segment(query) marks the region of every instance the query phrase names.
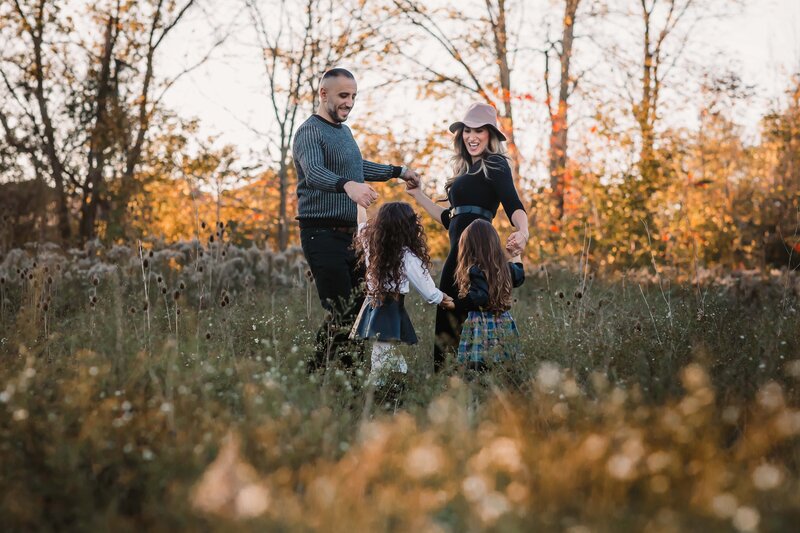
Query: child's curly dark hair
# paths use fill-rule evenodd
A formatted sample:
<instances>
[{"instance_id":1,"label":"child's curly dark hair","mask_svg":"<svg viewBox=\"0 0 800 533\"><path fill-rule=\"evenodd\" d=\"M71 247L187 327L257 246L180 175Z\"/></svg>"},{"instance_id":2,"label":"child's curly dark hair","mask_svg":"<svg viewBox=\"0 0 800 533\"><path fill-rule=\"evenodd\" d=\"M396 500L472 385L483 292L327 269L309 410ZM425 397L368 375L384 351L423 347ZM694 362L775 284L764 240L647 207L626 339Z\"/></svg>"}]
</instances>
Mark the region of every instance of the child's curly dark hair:
<instances>
[{"instance_id":1,"label":"child's curly dark hair","mask_svg":"<svg viewBox=\"0 0 800 533\"><path fill-rule=\"evenodd\" d=\"M407 249L419 258L427 269L430 269L430 258L424 231L418 216L409 204L404 202L390 202L381 206L375 218L368 222L366 226L355 241L355 248L358 253L359 263L366 266L367 294L374 301L376 306L381 304L387 296L396 298L399 293L399 286L405 275L403 263L404 250ZM365 260L368 253L369 263Z\"/></svg>"}]
</instances>

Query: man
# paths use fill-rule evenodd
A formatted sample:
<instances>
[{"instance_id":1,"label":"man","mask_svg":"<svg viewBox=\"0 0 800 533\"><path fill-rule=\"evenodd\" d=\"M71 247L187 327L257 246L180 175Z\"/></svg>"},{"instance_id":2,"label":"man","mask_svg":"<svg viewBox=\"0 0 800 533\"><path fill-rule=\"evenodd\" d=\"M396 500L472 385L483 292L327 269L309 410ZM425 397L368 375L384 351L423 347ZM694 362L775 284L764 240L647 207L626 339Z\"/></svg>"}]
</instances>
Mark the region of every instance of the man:
<instances>
[{"instance_id":1,"label":"man","mask_svg":"<svg viewBox=\"0 0 800 533\"><path fill-rule=\"evenodd\" d=\"M349 329L364 299L360 286L363 279L363 270L358 267L352 243L357 227L357 204L367 208L378 198L378 194L367 182L401 178L412 188L419 183L418 173L403 166L383 165L364 160L349 128L344 125L355 102L357 87L354 75L345 69L335 68L324 73L319 88L319 105L317 111L298 128L293 143L293 158L297 173L298 216L302 248L314 278L322 305L329 313L318 333L315 360L309 365L312 370L323 365L329 360L341 358L345 364L352 363L350 355L344 352L348 346Z\"/></svg>"}]
</instances>

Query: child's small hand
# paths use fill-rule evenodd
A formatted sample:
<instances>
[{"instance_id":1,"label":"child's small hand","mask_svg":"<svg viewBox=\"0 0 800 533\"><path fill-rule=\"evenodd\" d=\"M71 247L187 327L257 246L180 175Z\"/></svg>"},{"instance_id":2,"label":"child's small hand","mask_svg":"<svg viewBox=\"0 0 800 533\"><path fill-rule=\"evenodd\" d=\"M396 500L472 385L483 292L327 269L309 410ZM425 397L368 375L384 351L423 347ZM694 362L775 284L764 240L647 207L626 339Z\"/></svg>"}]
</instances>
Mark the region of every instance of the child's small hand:
<instances>
[{"instance_id":1,"label":"child's small hand","mask_svg":"<svg viewBox=\"0 0 800 533\"><path fill-rule=\"evenodd\" d=\"M512 259L520 256L522 251L522 247L511 243L507 243L505 249L509 257L513 258Z\"/></svg>"},{"instance_id":2,"label":"child's small hand","mask_svg":"<svg viewBox=\"0 0 800 533\"><path fill-rule=\"evenodd\" d=\"M446 294L445 294L442 300L439 305L441 307L444 309L451 310L455 309L455 304L453 298Z\"/></svg>"}]
</instances>

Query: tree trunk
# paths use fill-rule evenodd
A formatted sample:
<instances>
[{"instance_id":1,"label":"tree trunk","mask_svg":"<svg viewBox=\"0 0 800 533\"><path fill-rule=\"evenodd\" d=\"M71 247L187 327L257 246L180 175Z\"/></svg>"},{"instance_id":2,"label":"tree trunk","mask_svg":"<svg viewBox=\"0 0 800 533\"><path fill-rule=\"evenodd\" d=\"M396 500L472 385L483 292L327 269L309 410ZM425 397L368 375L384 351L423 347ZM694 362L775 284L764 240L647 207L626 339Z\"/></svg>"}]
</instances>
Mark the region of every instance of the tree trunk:
<instances>
[{"instance_id":1,"label":"tree trunk","mask_svg":"<svg viewBox=\"0 0 800 533\"><path fill-rule=\"evenodd\" d=\"M558 103L555 112L549 104L550 111L551 127L549 154L549 163L550 181L555 209L555 220L562 220L564 213L564 198L566 182L568 155L568 101L571 90L570 66L574 37L574 26L576 13L580 0L565 0L565 6L561 44L561 48L559 52L560 73Z\"/></svg>"},{"instance_id":2,"label":"tree trunk","mask_svg":"<svg viewBox=\"0 0 800 533\"><path fill-rule=\"evenodd\" d=\"M654 178L656 164L654 150L654 126L657 104L656 100L658 79L655 75L659 58L655 56L652 49L651 26L651 11L647 9L646 2L642 0L644 32L643 41L642 90L641 100L638 105L634 107L634 114L641 132L641 145L639 161L640 174L645 184L650 185Z\"/></svg>"},{"instance_id":3,"label":"tree trunk","mask_svg":"<svg viewBox=\"0 0 800 533\"><path fill-rule=\"evenodd\" d=\"M513 116L513 110L511 98L511 90L510 69L508 60L505 4L504 0L498 0L497 7L497 20L493 27L497 64L498 65L502 107L499 114L501 126L507 137L507 146L512 162L512 170L515 178L519 178L520 162L520 156L518 148L515 142ZM487 0L487 9L492 9L489 0Z\"/></svg>"},{"instance_id":4,"label":"tree trunk","mask_svg":"<svg viewBox=\"0 0 800 533\"><path fill-rule=\"evenodd\" d=\"M50 116L44 91L44 68L42 56L42 39L44 24L44 2L40 2L38 8L35 21L35 27L29 30L34 46L34 64L36 85L35 90L35 95L40 115L44 128L44 149L50 168L55 185L57 204L57 211L59 234L62 242L67 243L71 238L71 230L69 222L69 213L63 166L59 157L56 145L55 133Z\"/></svg>"},{"instance_id":5,"label":"tree trunk","mask_svg":"<svg viewBox=\"0 0 800 533\"><path fill-rule=\"evenodd\" d=\"M108 125L107 105L111 90L111 64L117 33L117 20L115 16L109 16L104 39L103 54L101 61L99 78L97 85L96 105L94 124L91 134L88 158L88 174L80 210L81 216L79 227L79 238L83 243L95 237L96 222L99 204L102 198L104 181L103 174L106 164L106 152L111 141Z\"/></svg>"}]
</instances>

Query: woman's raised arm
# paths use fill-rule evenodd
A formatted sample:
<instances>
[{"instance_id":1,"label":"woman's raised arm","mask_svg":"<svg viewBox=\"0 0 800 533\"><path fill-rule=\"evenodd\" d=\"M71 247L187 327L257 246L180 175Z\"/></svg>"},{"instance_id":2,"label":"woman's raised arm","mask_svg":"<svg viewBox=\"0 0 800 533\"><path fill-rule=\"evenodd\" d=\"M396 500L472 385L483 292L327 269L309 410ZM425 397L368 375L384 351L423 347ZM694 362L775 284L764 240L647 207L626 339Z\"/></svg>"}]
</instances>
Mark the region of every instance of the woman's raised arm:
<instances>
[{"instance_id":1,"label":"woman's raised arm","mask_svg":"<svg viewBox=\"0 0 800 533\"><path fill-rule=\"evenodd\" d=\"M421 183L417 187L411 188L407 188L407 193L414 198L419 205L432 217L447 227L445 223L442 219L442 215L447 209L432 201L422 190Z\"/></svg>"}]
</instances>

